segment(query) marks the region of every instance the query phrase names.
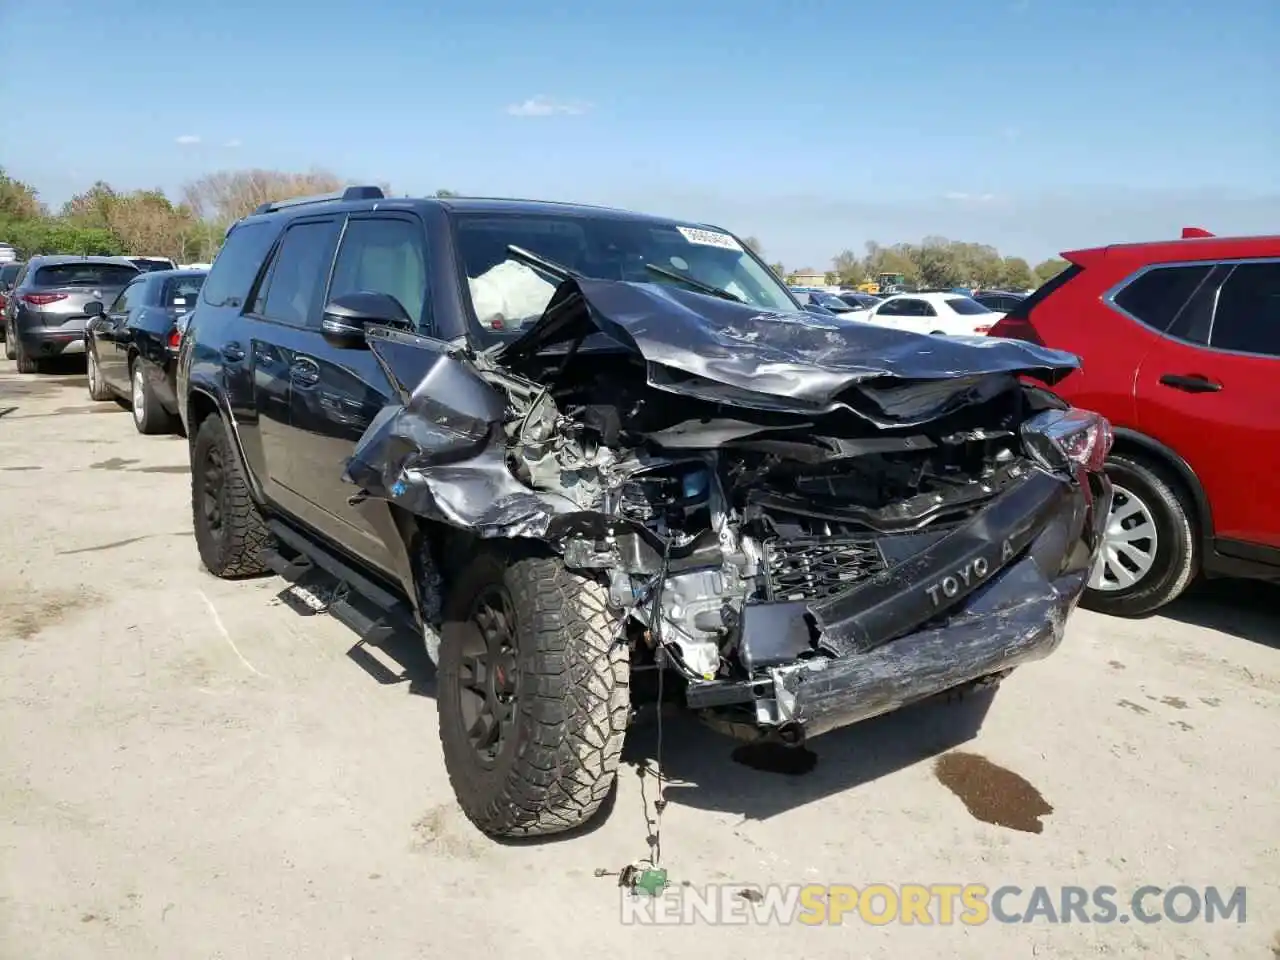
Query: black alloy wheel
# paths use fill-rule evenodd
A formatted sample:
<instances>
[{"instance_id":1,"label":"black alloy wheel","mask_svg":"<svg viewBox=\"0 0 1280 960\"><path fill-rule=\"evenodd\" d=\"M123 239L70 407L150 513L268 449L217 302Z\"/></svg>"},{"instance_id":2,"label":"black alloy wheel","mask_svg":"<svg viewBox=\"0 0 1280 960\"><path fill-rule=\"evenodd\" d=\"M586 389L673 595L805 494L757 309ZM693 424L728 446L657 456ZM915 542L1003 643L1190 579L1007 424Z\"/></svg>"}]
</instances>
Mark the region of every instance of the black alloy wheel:
<instances>
[{"instance_id":1,"label":"black alloy wheel","mask_svg":"<svg viewBox=\"0 0 1280 960\"><path fill-rule=\"evenodd\" d=\"M462 669L458 671L459 703L464 728L481 765L490 768L496 763L510 741L518 703L520 673L514 607L506 588L500 584L490 584L475 597L462 641Z\"/></svg>"}]
</instances>

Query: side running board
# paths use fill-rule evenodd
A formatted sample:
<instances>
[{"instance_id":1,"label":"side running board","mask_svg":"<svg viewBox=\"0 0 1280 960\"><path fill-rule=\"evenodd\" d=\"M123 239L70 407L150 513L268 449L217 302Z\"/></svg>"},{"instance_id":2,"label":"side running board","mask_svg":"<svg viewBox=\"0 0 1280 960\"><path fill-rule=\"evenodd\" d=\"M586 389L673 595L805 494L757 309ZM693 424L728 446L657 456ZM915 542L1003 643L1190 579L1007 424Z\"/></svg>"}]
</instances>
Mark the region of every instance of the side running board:
<instances>
[{"instance_id":1,"label":"side running board","mask_svg":"<svg viewBox=\"0 0 1280 960\"><path fill-rule=\"evenodd\" d=\"M282 522L272 519L267 526L279 545L263 548L262 559L269 568L288 582L295 583L310 570L317 568L339 581L339 588L327 607L329 613L356 633L362 643L383 647L399 629L414 627L414 612L409 604L355 569L347 562ZM296 556L288 557L279 548L283 546Z\"/></svg>"}]
</instances>

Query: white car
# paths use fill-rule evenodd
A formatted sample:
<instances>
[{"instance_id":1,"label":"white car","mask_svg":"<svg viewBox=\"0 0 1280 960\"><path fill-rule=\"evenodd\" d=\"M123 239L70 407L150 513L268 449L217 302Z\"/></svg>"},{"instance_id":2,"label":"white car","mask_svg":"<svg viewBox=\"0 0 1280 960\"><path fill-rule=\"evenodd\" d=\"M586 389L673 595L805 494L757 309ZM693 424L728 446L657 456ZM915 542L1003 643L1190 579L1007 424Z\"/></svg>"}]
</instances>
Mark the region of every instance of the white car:
<instances>
[{"instance_id":1,"label":"white car","mask_svg":"<svg viewBox=\"0 0 1280 960\"><path fill-rule=\"evenodd\" d=\"M860 322L919 333L958 336L986 335L994 324L1002 318L1004 314L993 311L970 297L954 293L911 293L892 295L869 309L852 315Z\"/></svg>"}]
</instances>

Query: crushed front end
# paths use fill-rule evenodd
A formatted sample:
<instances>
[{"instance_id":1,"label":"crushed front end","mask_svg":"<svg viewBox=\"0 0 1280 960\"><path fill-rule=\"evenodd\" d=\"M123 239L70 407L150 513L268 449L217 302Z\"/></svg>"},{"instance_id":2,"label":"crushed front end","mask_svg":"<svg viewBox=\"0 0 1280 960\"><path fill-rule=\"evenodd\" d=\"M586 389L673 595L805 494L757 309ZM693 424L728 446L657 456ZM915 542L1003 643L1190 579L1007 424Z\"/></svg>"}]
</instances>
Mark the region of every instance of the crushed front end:
<instances>
[{"instance_id":1,"label":"crushed front end","mask_svg":"<svg viewBox=\"0 0 1280 960\"><path fill-rule=\"evenodd\" d=\"M1112 493L1101 469L1112 440L1108 422L1019 380L1039 373L1047 383L1077 366L1075 358L1014 341L937 338L760 311L691 294L600 282L569 282L532 333L497 354L435 357L406 374L405 335L376 335L370 342L404 395L370 427L347 468L349 481L418 515L484 538L536 539L563 558L565 567L602 582L634 661L679 673L688 706L727 733L795 742L1045 657L1057 648L1097 552Z\"/></svg>"},{"instance_id":2,"label":"crushed front end","mask_svg":"<svg viewBox=\"0 0 1280 960\"><path fill-rule=\"evenodd\" d=\"M860 452L850 440L841 455L822 460L812 448L798 461L799 442L788 453L718 452L643 468L618 489L612 514L624 521L599 537L571 536L560 545L567 566L606 574L614 607L635 625L638 641L683 675L687 705L730 734L746 738L769 734L793 743L1047 656L1061 641L1066 620L1085 586L1107 513L1111 489L1100 467L1110 443L1109 426L1092 412L1053 409L1031 415L1015 430L968 429L937 438L926 433L870 439Z\"/></svg>"}]
</instances>

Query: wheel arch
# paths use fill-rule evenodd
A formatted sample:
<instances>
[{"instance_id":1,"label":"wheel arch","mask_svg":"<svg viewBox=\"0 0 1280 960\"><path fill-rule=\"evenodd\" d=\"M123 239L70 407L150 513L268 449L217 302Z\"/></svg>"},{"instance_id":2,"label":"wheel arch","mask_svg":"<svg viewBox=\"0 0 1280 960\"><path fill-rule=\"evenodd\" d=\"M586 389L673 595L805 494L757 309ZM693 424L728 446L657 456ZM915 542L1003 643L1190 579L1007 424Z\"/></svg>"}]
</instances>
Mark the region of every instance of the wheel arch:
<instances>
[{"instance_id":1,"label":"wheel arch","mask_svg":"<svg viewBox=\"0 0 1280 960\"><path fill-rule=\"evenodd\" d=\"M1214 533L1212 510L1209 500L1197 475L1185 459L1163 443L1141 432L1127 428L1113 428L1114 440L1111 453L1138 457L1159 470L1183 492L1187 495L1193 508L1197 535L1203 547L1208 548L1213 543Z\"/></svg>"},{"instance_id":2,"label":"wheel arch","mask_svg":"<svg viewBox=\"0 0 1280 960\"><path fill-rule=\"evenodd\" d=\"M193 453L197 434L202 423L211 416L217 416L222 422L230 438L230 446L253 497L260 505L265 502L263 491L258 479L250 469L234 419L224 404L213 394L204 388L192 385L186 398L186 428L189 448Z\"/></svg>"}]
</instances>

